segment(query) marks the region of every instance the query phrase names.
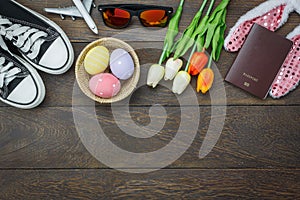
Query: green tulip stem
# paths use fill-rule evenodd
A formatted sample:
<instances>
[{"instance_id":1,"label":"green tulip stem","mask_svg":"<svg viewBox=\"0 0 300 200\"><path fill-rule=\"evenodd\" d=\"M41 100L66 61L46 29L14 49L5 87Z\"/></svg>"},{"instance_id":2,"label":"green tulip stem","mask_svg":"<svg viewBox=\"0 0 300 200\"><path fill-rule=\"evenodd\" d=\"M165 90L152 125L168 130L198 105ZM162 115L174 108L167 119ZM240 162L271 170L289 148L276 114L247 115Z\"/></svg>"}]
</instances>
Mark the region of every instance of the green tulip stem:
<instances>
[{"instance_id":1,"label":"green tulip stem","mask_svg":"<svg viewBox=\"0 0 300 200\"><path fill-rule=\"evenodd\" d=\"M159 60L159 63L157 64L162 65L163 60L167 51L168 45L168 43L167 43L164 48Z\"/></svg>"},{"instance_id":2,"label":"green tulip stem","mask_svg":"<svg viewBox=\"0 0 300 200\"><path fill-rule=\"evenodd\" d=\"M189 68L190 61L195 51L197 46L196 43L195 43L192 50L187 63L185 69L186 73L188 70L188 66Z\"/></svg>"},{"instance_id":3,"label":"green tulip stem","mask_svg":"<svg viewBox=\"0 0 300 200\"><path fill-rule=\"evenodd\" d=\"M180 6L183 6L184 2L184 0L181 0L180 3L179 7Z\"/></svg>"},{"instance_id":4,"label":"green tulip stem","mask_svg":"<svg viewBox=\"0 0 300 200\"><path fill-rule=\"evenodd\" d=\"M208 0L204 0L202 4L200 9L199 9L201 13L202 13L202 12L204 9Z\"/></svg>"},{"instance_id":5,"label":"green tulip stem","mask_svg":"<svg viewBox=\"0 0 300 200\"><path fill-rule=\"evenodd\" d=\"M209 63L208 62L208 67L206 68L211 68L213 58L212 60L212 56L210 56Z\"/></svg>"},{"instance_id":6,"label":"green tulip stem","mask_svg":"<svg viewBox=\"0 0 300 200\"><path fill-rule=\"evenodd\" d=\"M212 0L207 11L206 15L209 16L210 13L213 7L215 0Z\"/></svg>"}]
</instances>

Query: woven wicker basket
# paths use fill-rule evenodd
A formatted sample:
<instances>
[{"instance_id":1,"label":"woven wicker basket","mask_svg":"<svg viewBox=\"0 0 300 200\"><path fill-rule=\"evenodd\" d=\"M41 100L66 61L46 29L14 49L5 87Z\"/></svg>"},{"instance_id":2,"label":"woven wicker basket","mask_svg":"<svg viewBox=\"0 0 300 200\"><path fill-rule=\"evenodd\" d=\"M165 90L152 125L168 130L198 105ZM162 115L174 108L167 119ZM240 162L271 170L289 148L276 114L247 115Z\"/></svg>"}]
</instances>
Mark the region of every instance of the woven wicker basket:
<instances>
[{"instance_id":1,"label":"woven wicker basket","mask_svg":"<svg viewBox=\"0 0 300 200\"><path fill-rule=\"evenodd\" d=\"M103 38L93 42L86 46L80 54L76 62L75 71L76 79L80 88L85 95L97 102L102 103L111 103L119 101L124 99L132 93L136 86L139 80L140 74L140 66L138 57L132 47L126 43L118 39L112 38ZM133 75L130 79L121 82L121 89L119 93L115 96L111 98L105 99L107 98L102 98L95 95L90 91L89 86L89 81L91 77L85 70L83 64L86 55L90 50L97 46L104 46L108 49L110 53L117 48L121 48L127 51L131 56L134 62L135 67Z\"/></svg>"}]
</instances>

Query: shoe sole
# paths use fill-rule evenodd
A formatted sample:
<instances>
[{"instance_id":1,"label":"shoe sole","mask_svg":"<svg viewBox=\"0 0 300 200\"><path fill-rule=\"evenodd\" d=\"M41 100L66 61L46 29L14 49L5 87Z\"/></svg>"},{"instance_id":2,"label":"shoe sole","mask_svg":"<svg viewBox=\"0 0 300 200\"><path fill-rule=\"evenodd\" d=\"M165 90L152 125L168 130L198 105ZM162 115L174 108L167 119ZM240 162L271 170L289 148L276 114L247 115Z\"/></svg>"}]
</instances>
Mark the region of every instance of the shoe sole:
<instances>
[{"instance_id":1,"label":"shoe sole","mask_svg":"<svg viewBox=\"0 0 300 200\"><path fill-rule=\"evenodd\" d=\"M46 91L42 78L40 76L37 71L24 60L18 56L16 55L15 54L15 58L19 60L28 70L37 84L37 89L38 89L37 93L38 95L35 101L30 104L26 105L19 104L13 103L4 99L0 98L2 102L3 102L14 107L24 109L31 109L36 107L42 103L45 97Z\"/></svg>"},{"instance_id":2,"label":"shoe sole","mask_svg":"<svg viewBox=\"0 0 300 200\"><path fill-rule=\"evenodd\" d=\"M47 23L54 27L60 34L64 41L67 47L69 53L69 57L65 67L62 68L58 70L50 70L46 68L44 68L34 63L24 56L23 57L32 65L36 68L47 73L57 75L62 74L69 70L73 64L74 60L74 51L70 41L69 40L69 39L63 30L55 23L49 19L42 15L22 5L14 0L11 0L12 2L26 10L43 20Z\"/></svg>"}]
</instances>

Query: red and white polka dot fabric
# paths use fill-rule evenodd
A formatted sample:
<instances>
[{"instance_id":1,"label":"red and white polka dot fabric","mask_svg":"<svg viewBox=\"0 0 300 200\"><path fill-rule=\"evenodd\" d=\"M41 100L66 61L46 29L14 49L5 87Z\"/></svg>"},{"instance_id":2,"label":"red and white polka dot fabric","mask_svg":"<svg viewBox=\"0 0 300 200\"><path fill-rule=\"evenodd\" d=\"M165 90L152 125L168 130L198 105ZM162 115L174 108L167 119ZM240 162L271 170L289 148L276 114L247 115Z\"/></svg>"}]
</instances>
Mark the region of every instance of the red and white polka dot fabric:
<instances>
[{"instance_id":1,"label":"red and white polka dot fabric","mask_svg":"<svg viewBox=\"0 0 300 200\"><path fill-rule=\"evenodd\" d=\"M231 52L234 52L239 50L242 46L244 42L254 23L256 23L267 28L268 29L274 31L278 28L281 21L283 11L286 5L282 5L278 7L263 15L264 16L257 17L251 20L246 21L239 26L233 33L230 38L229 42L227 44L226 49Z\"/></svg>"},{"instance_id":2,"label":"red and white polka dot fabric","mask_svg":"<svg viewBox=\"0 0 300 200\"><path fill-rule=\"evenodd\" d=\"M254 23L256 23L272 31L275 31L281 27L288 19L290 13L294 11L300 14L300 0L268 0L258 6L259 7L254 8L241 17L230 31L224 42L224 47L227 51L232 52L239 51L247 37ZM273 83L270 89L270 96L274 98L279 98L287 94L298 86L300 78L300 24L286 37L293 41L293 45L282 66L273 82Z\"/></svg>"},{"instance_id":3,"label":"red and white polka dot fabric","mask_svg":"<svg viewBox=\"0 0 300 200\"><path fill-rule=\"evenodd\" d=\"M299 82L300 78L300 35L298 35L294 37L293 36L292 40L294 44L283 64L281 68L272 85L271 92L270 90L270 95L274 98L278 98L284 96L289 92L296 88Z\"/></svg>"}]
</instances>

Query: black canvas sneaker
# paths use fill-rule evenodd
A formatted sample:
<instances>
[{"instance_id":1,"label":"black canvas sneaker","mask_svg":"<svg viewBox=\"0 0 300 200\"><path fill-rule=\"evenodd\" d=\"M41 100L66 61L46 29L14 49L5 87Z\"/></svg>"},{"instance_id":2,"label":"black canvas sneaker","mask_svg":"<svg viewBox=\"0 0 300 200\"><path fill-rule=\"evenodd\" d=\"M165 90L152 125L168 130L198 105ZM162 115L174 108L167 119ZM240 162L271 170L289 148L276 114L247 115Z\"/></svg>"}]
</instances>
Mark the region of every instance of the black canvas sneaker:
<instances>
[{"instance_id":1,"label":"black canvas sneaker","mask_svg":"<svg viewBox=\"0 0 300 200\"><path fill-rule=\"evenodd\" d=\"M7 50L5 45L3 45L3 41L0 37L0 96L0 100L5 103L18 108L28 109L33 108L39 105L43 100L45 96L45 87L41 78L35 69L25 61L17 56L12 56Z\"/></svg>"},{"instance_id":2,"label":"black canvas sneaker","mask_svg":"<svg viewBox=\"0 0 300 200\"><path fill-rule=\"evenodd\" d=\"M18 54L24 57L26 61L39 70L52 74L61 74L67 71L71 67L74 60L74 53L70 42L66 35L61 28L49 19L34 11L20 4L13 0L0 0L0 34L11 52Z\"/></svg>"}]
</instances>

